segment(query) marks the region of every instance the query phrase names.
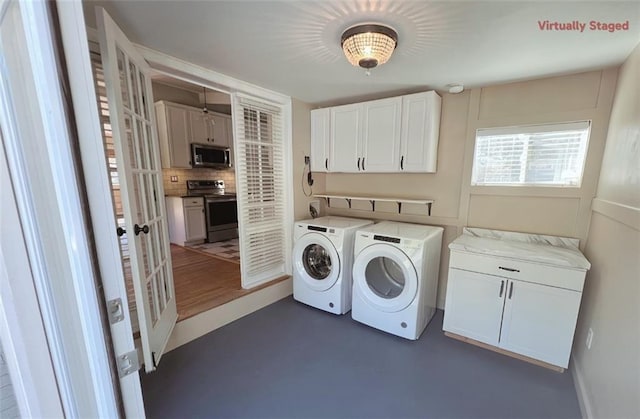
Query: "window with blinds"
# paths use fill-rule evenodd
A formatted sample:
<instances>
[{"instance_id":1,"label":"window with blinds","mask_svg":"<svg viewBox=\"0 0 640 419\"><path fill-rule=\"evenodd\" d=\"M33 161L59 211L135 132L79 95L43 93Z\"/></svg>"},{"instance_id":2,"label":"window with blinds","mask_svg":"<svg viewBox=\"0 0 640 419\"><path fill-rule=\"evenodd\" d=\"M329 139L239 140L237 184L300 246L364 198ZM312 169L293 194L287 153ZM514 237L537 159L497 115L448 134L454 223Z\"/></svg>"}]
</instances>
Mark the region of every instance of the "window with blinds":
<instances>
[{"instance_id":1,"label":"window with blinds","mask_svg":"<svg viewBox=\"0 0 640 419\"><path fill-rule=\"evenodd\" d=\"M234 117L237 125L236 138L236 181L239 217L242 221L240 227L240 236L243 286L254 285L274 278L285 273L286 255L286 211L283 118L281 108L241 96L234 98Z\"/></svg>"},{"instance_id":2,"label":"window with blinds","mask_svg":"<svg viewBox=\"0 0 640 419\"><path fill-rule=\"evenodd\" d=\"M581 183L590 131L590 121L545 125L484 129L479 129L476 134L476 138L472 177L472 185L515 185L579 187Z\"/></svg>"}]
</instances>

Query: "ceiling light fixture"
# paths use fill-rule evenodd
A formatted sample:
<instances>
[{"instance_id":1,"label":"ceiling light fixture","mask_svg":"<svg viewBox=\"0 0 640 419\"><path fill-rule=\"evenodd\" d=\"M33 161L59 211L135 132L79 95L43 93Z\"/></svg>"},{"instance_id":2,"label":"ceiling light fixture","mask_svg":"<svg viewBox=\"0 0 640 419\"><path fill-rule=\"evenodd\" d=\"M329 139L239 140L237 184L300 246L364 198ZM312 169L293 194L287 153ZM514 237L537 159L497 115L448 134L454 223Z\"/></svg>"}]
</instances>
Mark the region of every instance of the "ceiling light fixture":
<instances>
[{"instance_id":1,"label":"ceiling light fixture","mask_svg":"<svg viewBox=\"0 0 640 419\"><path fill-rule=\"evenodd\" d=\"M348 61L354 66L358 66L366 69L369 76L371 69L388 61L397 45L398 36L396 31L387 26L376 24L361 24L349 28L344 31L341 37L341 45L344 53Z\"/></svg>"}]
</instances>

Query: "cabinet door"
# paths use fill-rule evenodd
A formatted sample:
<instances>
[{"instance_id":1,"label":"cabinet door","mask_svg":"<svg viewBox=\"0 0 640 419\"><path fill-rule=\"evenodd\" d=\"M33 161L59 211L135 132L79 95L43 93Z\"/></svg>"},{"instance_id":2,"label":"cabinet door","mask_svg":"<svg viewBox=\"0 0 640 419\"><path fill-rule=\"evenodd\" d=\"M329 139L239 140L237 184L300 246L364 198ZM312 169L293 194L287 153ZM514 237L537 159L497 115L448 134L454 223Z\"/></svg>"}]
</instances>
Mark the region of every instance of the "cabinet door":
<instances>
[{"instance_id":1,"label":"cabinet door","mask_svg":"<svg viewBox=\"0 0 640 419\"><path fill-rule=\"evenodd\" d=\"M311 165L311 170L315 172L328 172L329 164L330 125L330 108L311 110L311 147L310 151Z\"/></svg>"},{"instance_id":2,"label":"cabinet door","mask_svg":"<svg viewBox=\"0 0 640 419\"><path fill-rule=\"evenodd\" d=\"M576 291L519 281L510 281L506 299L501 337L499 347L555 365L566 368L568 364L581 297L581 293Z\"/></svg>"},{"instance_id":3,"label":"cabinet door","mask_svg":"<svg viewBox=\"0 0 640 419\"><path fill-rule=\"evenodd\" d=\"M206 228L204 208L203 206L184 207L185 217L185 229L186 241L198 240L206 238Z\"/></svg>"},{"instance_id":4,"label":"cabinet door","mask_svg":"<svg viewBox=\"0 0 640 419\"><path fill-rule=\"evenodd\" d=\"M196 143L204 144L208 143L208 136L209 132L207 126L208 120L208 116L201 111L188 111L189 116L189 120L191 131L191 142Z\"/></svg>"},{"instance_id":5,"label":"cabinet door","mask_svg":"<svg viewBox=\"0 0 640 419\"><path fill-rule=\"evenodd\" d=\"M360 145L362 137L362 122L363 104L354 104L335 107L331 108L331 147L330 145L331 153L329 160L329 172L357 172L361 171L361 163L362 157L360 153Z\"/></svg>"},{"instance_id":6,"label":"cabinet door","mask_svg":"<svg viewBox=\"0 0 640 419\"><path fill-rule=\"evenodd\" d=\"M399 171L400 161L399 155L400 149L400 138L402 97L366 102L364 106L364 132L362 144L362 158L361 167L364 172L395 172Z\"/></svg>"},{"instance_id":7,"label":"cabinet door","mask_svg":"<svg viewBox=\"0 0 640 419\"><path fill-rule=\"evenodd\" d=\"M499 341L500 329L507 280L503 278L451 268L449 272L446 296L443 330L492 345L497 346Z\"/></svg>"},{"instance_id":8,"label":"cabinet door","mask_svg":"<svg viewBox=\"0 0 640 419\"><path fill-rule=\"evenodd\" d=\"M191 168L191 157L187 111L184 109L170 106L166 106L167 130L167 140L169 144L169 153L170 167L175 168Z\"/></svg>"},{"instance_id":9,"label":"cabinet door","mask_svg":"<svg viewBox=\"0 0 640 419\"><path fill-rule=\"evenodd\" d=\"M402 130L401 141L400 170L404 172L436 172L437 155L439 131L441 100L436 92L428 92L404 96L402 104Z\"/></svg>"},{"instance_id":10,"label":"cabinet door","mask_svg":"<svg viewBox=\"0 0 640 419\"><path fill-rule=\"evenodd\" d=\"M229 140L227 132L227 124L226 120L231 118L219 115L211 114L207 117L209 118L207 122L208 134L209 141L215 145L220 146L229 147Z\"/></svg>"}]
</instances>

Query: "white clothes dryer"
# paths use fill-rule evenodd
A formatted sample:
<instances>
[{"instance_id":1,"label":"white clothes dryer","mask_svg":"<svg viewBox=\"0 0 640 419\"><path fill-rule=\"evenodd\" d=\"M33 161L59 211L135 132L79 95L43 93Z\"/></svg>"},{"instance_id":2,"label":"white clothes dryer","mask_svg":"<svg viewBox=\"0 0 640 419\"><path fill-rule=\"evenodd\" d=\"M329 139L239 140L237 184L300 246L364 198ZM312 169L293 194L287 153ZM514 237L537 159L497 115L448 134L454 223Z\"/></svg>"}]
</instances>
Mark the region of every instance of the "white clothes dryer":
<instances>
[{"instance_id":1,"label":"white clothes dryer","mask_svg":"<svg viewBox=\"0 0 640 419\"><path fill-rule=\"evenodd\" d=\"M354 320L389 333L412 340L418 339L435 313L440 258L443 228L430 226L393 222L382 222L357 231L355 239L353 273L354 285L352 307L352 316Z\"/></svg>"},{"instance_id":2,"label":"white clothes dryer","mask_svg":"<svg viewBox=\"0 0 640 419\"><path fill-rule=\"evenodd\" d=\"M294 299L310 306L336 314L344 314L351 310L352 290L352 271L354 239L356 231L371 224L373 221L342 217L328 216L315 219L294 222L293 275L293 291Z\"/></svg>"}]
</instances>

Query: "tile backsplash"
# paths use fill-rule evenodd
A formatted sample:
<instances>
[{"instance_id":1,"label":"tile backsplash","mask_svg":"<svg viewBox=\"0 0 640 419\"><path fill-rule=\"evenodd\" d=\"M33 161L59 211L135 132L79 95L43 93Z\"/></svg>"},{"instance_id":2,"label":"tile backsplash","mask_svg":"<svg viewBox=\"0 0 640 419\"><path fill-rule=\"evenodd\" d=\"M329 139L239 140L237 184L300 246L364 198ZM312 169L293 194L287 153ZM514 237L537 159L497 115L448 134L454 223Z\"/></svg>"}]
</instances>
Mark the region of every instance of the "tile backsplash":
<instances>
[{"instance_id":1,"label":"tile backsplash","mask_svg":"<svg viewBox=\"0 0 640 419\"><path fill-rule=\"evenodd\" d=\"M186 180L213 180L222 179L225 183L226 192L235 192L235 173L233 169L225 170L218 170L212 169L200 168L198 169L163 169L163 183L165 195L179 196L186 195L187 191L186 186ZM171 182L171 176L177 176L178 182Z\"/></svg>"}]
</instances>

